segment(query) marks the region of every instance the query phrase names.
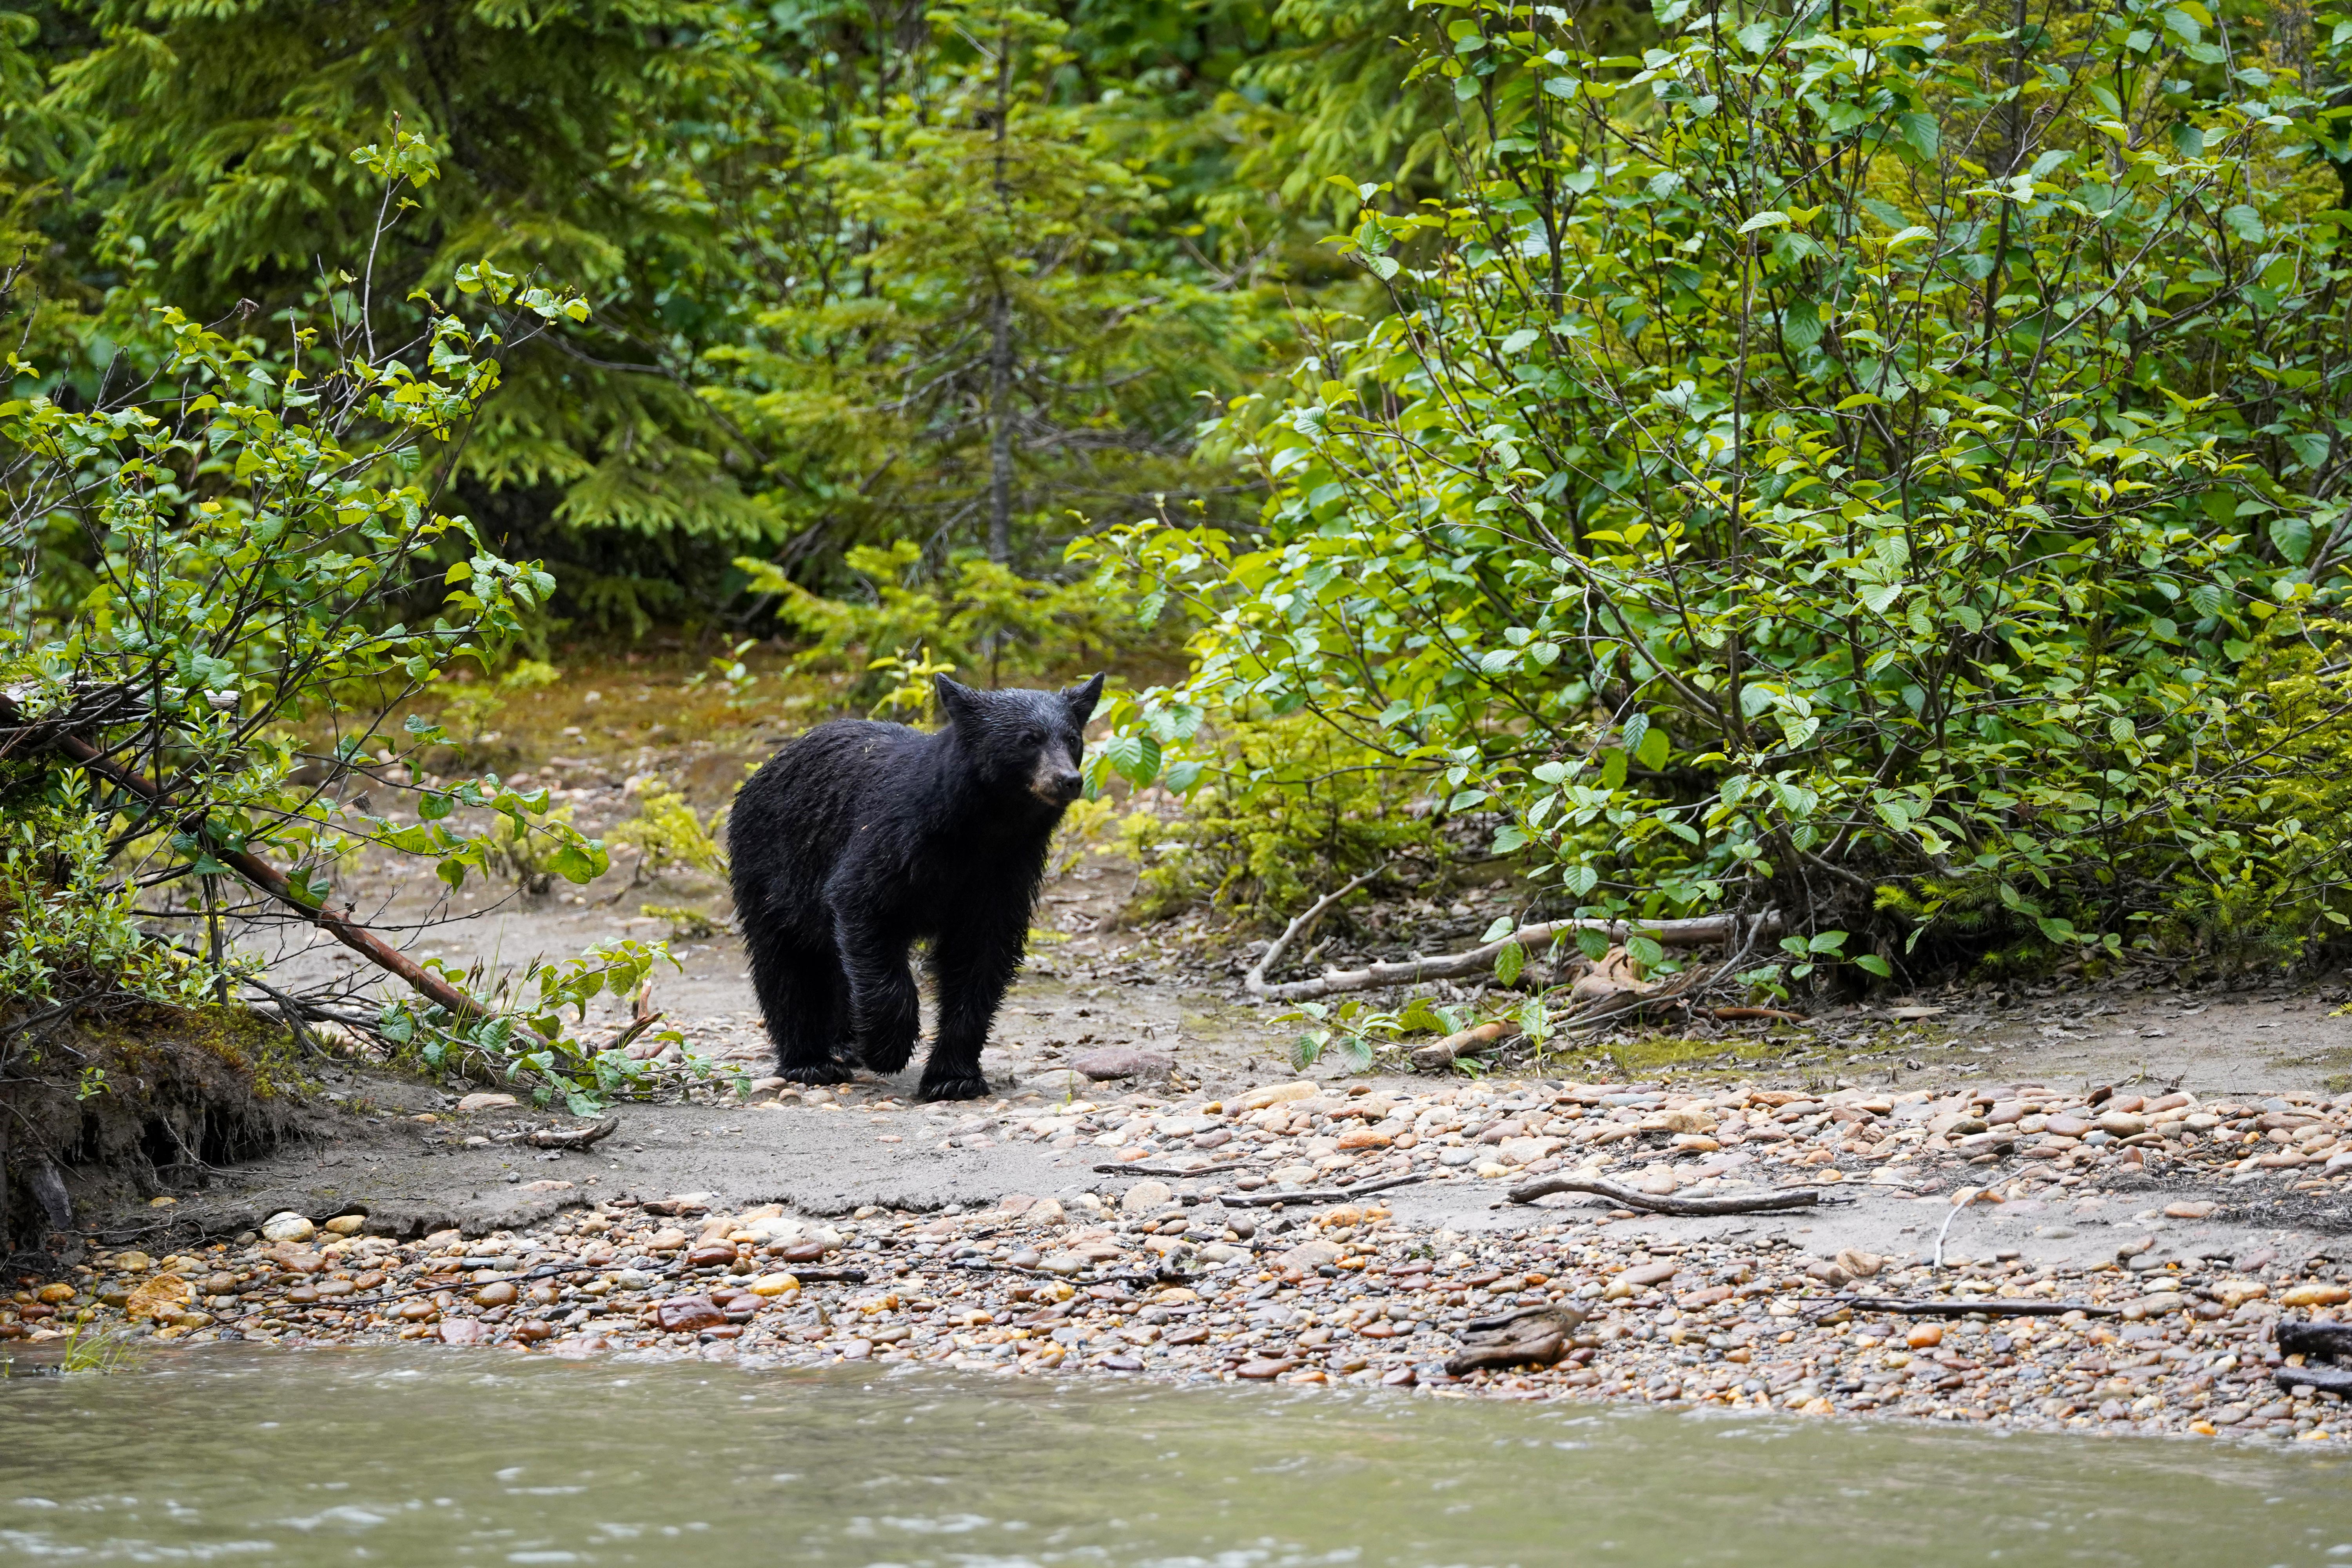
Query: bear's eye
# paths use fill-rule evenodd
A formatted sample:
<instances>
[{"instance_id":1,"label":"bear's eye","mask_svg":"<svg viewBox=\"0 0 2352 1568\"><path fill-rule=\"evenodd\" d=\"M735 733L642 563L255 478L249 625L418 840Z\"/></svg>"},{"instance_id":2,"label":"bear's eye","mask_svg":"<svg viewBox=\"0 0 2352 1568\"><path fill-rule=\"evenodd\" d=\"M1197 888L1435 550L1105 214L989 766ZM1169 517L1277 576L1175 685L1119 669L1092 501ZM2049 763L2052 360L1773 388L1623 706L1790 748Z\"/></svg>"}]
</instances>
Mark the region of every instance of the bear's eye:
<instances>
[{"instance_id":1,"label":"bear's eye","mask_svg":"<svg viewBox=\"0 0 2352 1568\"><path fill-rule=\"evenodd\" d=\"M1026 743L1034 745L1042 744L1045 738L1045 732L1040 729L1033 727L1027 731L1024 737Z\"/></svg>"}]
</instances>

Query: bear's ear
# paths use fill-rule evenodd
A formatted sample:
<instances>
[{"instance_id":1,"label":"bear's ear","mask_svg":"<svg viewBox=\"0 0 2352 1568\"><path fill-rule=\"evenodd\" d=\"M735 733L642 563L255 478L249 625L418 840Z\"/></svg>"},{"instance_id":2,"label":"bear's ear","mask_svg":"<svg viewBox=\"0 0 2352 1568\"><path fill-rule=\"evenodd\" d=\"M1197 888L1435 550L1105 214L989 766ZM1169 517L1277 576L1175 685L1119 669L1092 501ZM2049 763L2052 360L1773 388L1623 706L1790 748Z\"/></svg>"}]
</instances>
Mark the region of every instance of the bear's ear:
<instances>
[{"instance_id":1,"label":"bear's ear","mask_svg":"<svg viewBox=\"0 0 2352 1568\"><path fill-rule=\"evenodd\" d=\"M941 716L950 724L965 721L977 716L982 705L981 693L954 681L942 673L935 677L935 689Z\"/></svg>"},{"instance_id":2,"label":"bear's ear","mask_svg":"<svg viewBox=\"0 0 2352 1568\"><path fill-rule=\"evenodd\" d=\"M1081 727L1087 723L1097 703L1103 689L1105 678L1102 673L1098 673L1082 685L1065 689L1061 695L1075 722Z\"/></svg>"}]
</instances>

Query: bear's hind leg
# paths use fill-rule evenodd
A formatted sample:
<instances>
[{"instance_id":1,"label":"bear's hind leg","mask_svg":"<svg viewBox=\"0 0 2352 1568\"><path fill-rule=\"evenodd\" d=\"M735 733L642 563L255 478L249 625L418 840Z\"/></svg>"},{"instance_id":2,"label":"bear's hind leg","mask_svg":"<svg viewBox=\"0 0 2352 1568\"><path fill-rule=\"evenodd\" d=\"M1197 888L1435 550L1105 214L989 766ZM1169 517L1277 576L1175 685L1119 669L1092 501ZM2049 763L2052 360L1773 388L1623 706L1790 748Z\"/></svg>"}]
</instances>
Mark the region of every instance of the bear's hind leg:
<instances>
[{"instance_id":1,"label":"bear's hind leg","mask_svg":"<svg viewBox=\"0 0 2352 1568\"><path fill-rule=\"evenodd\" d=\"M907 942L905 938L844 921L839 924L838 944L847 984L848 1008L860 1058L870 1070L887 1075L903 1071L912 1056L919 1030L919 998L907 959Z\"/></svg>"},{"instance_id":2,"label":"bear's hind leg","mask_svg":"<svg viewBox=\"0 0 2352 1568\"><path fill-rule=\"evenodd\" d=\"M749 956L754 987L772 1041L778 1048L778 1076L797 1084L829 1084L850 1081L854 1069L835 1054L834 1044L839 1029L839 967L831 955L753 944Z\"/></svg>"}]
</instances>

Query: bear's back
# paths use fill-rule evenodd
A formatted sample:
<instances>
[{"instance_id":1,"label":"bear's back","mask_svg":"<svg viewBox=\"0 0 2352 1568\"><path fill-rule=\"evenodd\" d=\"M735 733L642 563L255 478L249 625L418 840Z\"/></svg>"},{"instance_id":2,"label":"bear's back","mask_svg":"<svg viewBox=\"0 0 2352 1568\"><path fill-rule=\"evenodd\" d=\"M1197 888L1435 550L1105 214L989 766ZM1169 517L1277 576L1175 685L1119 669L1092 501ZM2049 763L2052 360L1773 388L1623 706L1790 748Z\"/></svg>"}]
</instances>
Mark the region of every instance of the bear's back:
<instances>
[{"instance_id":1,"label":"bear's back","mask_svg":"<svg viewBox=\"0 0 2352 1568\"><path fill-rule=\"evenodd\" d=\"M739 792L728 822L729 851L740 903L750 893L763 903L804 901L824 884L852 837L896 789L902 790L910 774L924 771L931 738L903 725L845 719L820 725L784 745Z\"/></svg>"}]
</instances>

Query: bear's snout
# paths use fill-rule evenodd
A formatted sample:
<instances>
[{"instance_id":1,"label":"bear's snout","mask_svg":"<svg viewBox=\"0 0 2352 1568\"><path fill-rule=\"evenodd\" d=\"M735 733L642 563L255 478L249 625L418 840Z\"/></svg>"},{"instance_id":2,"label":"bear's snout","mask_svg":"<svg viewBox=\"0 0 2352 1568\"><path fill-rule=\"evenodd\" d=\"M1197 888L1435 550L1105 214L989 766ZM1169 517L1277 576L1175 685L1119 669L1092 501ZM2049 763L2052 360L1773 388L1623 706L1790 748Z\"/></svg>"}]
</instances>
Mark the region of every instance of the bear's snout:
<instances>
[{"instance_id":1,"label":"bear's snout","mask_svg":"<svg viewBox=\"0 0 2352 1568\"><path fill-rule=\"evenodd\" d=\"M1030 791L1042 801L1056 806L1065 806L1078 799L1083 788L1082 777L1068 753L1058 754L1050 750L1040 752L1036 757L1029 783Z\"/></svg>"}]
</instances>

